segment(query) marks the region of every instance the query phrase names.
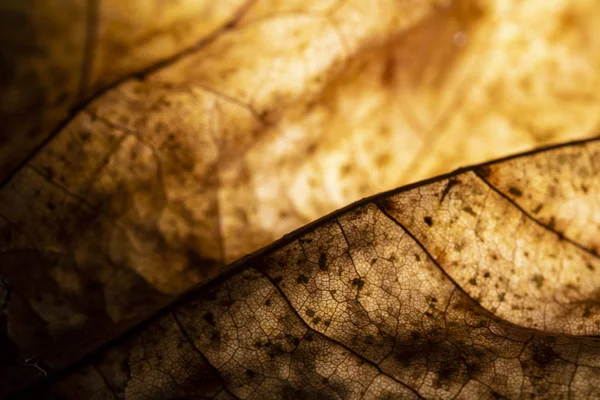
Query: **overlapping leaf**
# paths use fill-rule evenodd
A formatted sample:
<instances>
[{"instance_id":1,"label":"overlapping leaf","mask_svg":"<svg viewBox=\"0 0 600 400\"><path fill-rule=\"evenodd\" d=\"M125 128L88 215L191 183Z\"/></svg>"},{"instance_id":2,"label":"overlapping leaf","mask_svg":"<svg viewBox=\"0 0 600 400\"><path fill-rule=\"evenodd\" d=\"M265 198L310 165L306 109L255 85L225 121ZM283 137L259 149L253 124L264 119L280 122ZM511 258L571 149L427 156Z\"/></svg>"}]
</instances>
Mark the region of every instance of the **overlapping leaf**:
<instances>
[{"instance_id":1,"label":"overlapping leaf","mask_svg":"<svg viewBox=\"0 0 600 400\"><path fill-rule=\"evenodd\" d=\"M160 314L42 388L36 395L51 398L72 399L287 398L374 398L478 399L523 398L580 399L600 396L600 317L598 236L588 236L600 226L600 187L596 172L600 165L600 139L550 149L487 165L465 169L426 182L366 199L328 216L296 232L256 254L232 265L227 273L164 310ZM558 210L576 200L588 219L571 219L568 228L536 218L535 196L544 193L545 207ZM523 170L535 186L521 186ZM507 191L491 182L510 183ZM577 156L577 165L563 161Z\"/></svg>"}]
</instances>

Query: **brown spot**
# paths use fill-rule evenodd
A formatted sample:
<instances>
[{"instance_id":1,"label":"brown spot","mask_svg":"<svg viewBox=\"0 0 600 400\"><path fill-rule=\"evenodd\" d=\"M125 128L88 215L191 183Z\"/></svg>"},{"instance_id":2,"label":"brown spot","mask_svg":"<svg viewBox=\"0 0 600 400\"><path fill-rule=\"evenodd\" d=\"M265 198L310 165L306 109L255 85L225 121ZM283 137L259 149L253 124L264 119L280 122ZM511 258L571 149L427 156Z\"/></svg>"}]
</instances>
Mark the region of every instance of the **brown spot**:
<instances>
[{"instance_id":1,"label":"brown spot","mask_svg":"<svg viewBox=\"0 0 600 400\"><path fill-rule=\"evenodd\" d=\"M538 214L541 210L543 207L542 203L541 205L540 203L533 211L534 214Z\"/></svg>"},{"instance_id":2,"label":"brown spot","mask_svg":"<svg viewBox=\"0 0 600 400\"><path fill-rule=\"evenodd\" d=\"M469 284L476 286L477 284L476 278L472 278L469 280Z\"/></svg>"},{"instance_id":3,"label":"brown spot","mask_svg":"<svg viewBox=\"0 0 600 400\"><path fill-rule=\"evenodd\" d=\"M390 154L388 153L384 153L378 155L375 161L377 165L381 166L379 167L384 167L389 164L392 158Z\"/></svg>"},{"instance_id":4,"label":"brown spot","mask_svg":"<svg viewBox=\"0 0 600 400\"><path fill-rule=\"evenodd\" d=\"M471 215L475 217L477 217L477 215L473 209L469 206L467 206L463 208L463 212L464 211Z\"/></svg>"},{"instance_id":5,"label":"brown spot","mask_svg":"<svg viewBox=\"0 0 600 400\"><path fill-rule=\"evenodd\" d=\"M543 369L547 367L555 361L559 356L554 352L552 348L549 347L542 344L543 345L534 345L532 359L535 363L539 367Z\"/></svg>"},{"instance_id":6,"label":"brown spot","mask_svg":"<svg viewBox=\"0 0 600 400\"><path fill-rule=\"evenodd\" d=\"M346 176L347 175L352 171L353 167L351 164L344 164L340 169L340 173L342 176Z\"/></svg>"},{"instance_id":7,"label":"brown spot","mask_svg":"<svg viewBox=\"0 0 600 400\"><path fill-rule=\"evenodd\" d=\"M588 187L585 185L583 183L581 187L584 193L588 193Z\"/></svg>"},{"instance_id":8,"label":"brown spot","mask_svg":"<svg viewBox=\"0 0 600 400\"><path fill-rule=\"evenodd\" d=\"M85 143L89 141L91 135L89 131L84 131L80 133L80 138L83 143Z\"/></svg>"},{"instance_id":9,"label":"brown spot","mask_svg":"<svg viewBox=\"0 0 600 400\"><path fill-rule=\"evenodd\" d=\"M424 217L424 221L430 228L433 224L433 222L432 217L428 216Z\"/></svg>"},{"instance_id":10,"label":"brown spot","mask_svg":"<svg viewBox=\"0 0 600 400\"><path fill-rule=\"evenodd\" d=\"M381 76L381 82L383 86L389 86L393 84L395 80L396 74L396 61L394 57L391 57L386 60Z\"/></svg>"},{"instance_id":11,"label":"brown spot","mask_svg":"<svg viewBox=\"0 0 600 400\"><path fill-rule=\"evenodd\" d=\"M358 287L358 290L360 290L364 287L365 281L360 278L354 278L352 281L352 285Z\"/></svg>"},{"instance_id":12,"label":"brown spot","mask_svg":"<svg viewBox=\"0 0 600 400\"><path fill-rule=\"evenodd\" d=\"M520 189L511 186L509 189L509 193L517 197L521 197L522 195L522 191Z\"/></svg>"},{"instance_id":13,"label":"brown spot","mask_svg":"<svg viewBox=\"0 0 600 400\"><path fill-rule=\"evenodd\" d=\"M326 253L321 253L321 254L318 261L319 267L321 271L327 271L328 269L327 265L326 264L327 260L327 256Z\"/></svg>"},{"instance_id":14,"label":"brown spot","mask_svg":"<svg viewBox=\"0 0 600 400\"><path fill-rule=\"evenodd\" d=\"M211 325L213 326L217 325L215 323L214 314L211 313L211 312L207 312L209 313L204 314L203 319Z\"/></svg>"},{"instance_id":15,"label":"brown spot","mask_svg":"<svg viewBox=\"0 0 600 400\"><path fill-rule=\"evenodd\" d=\"M301 274L297 277L296 282L299 284L305 284L309 282L309 278L303 274Z\"/></svg>"},{"instance_id":16,"label":"brown spot","mask_svg":"<svg viewBox=\"0 0 600 400\"><path fill-rule=\"evenodd\" d=\"M311 318L315 316L315 312L311 309L307 309L305 312L307 316L311 317Z\"/></svg>"},{"instance_id":17,"label":"brown spot","mask_svg":"<svg viewBox=\"0 0 600 400\"><path fill-rule=\"evenodd\" d=\"M543 285L544 281L544 277L542 275L538 274L534 274L532 278L532 280L535 284L537 289L540 289Z\"/></svg>"}]
</instances>

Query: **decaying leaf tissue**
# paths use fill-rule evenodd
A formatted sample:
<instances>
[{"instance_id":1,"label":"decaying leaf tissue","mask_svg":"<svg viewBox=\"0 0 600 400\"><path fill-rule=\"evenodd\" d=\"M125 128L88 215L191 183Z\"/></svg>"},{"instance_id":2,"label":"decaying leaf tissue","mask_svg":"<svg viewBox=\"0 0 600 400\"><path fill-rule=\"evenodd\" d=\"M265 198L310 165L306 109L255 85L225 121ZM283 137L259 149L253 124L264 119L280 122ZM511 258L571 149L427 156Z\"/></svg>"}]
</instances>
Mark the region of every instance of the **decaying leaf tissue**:
<instances>
[{"instance_id":1,"label":"decaying leaf tissue","mask_svg":"<svg viewBox=\"0 0 600 400\"><path fill-rule=\"evenodd\" d=\"M374 0L237 0L233 1L1 0L0 5L0 78L0 399L571 399L600 399L600 137L600 3L594 0Z\"/></svg>"}]
</instances>

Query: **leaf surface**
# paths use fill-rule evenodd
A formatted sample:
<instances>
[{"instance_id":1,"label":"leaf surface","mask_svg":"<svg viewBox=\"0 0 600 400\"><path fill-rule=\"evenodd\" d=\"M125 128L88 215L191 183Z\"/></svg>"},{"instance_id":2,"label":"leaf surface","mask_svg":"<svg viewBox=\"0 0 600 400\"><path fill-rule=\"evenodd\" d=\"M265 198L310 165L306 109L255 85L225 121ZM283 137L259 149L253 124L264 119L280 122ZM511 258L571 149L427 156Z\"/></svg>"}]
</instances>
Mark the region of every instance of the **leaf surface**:
<instances>
[{"instance_id":1,"label":"leaf surface","mask_svg":"<svg viewBox=\"0 0 600 400\"><path fill-rule=\"evenodd\" d=\"M133 74L141 72L202 45L211 38L234 24L252 3L239 0L223 2L188 0L174 2L99 0L4 0L0 6L1 27L0 32L3 77L0 84L3 95L0 101L0 113L3 119L3 129L0 133L0 181L3 181L67 119L72 117L82 103L103 89Z\"/></svg>"},{"instance_id":2,"label":"leaf surface","mask_svg":"<svg viewBox=\"0 0 600 400\"><path fill-rule=\"evenodd\" d=\"M600 302L598 296L600 259L594 243L578 237L600 213L596 168L600 165L600 140L596 139L547 149L467 169L359 201L300 229L254 255L233 263L225 274L185 296L142 325L48 383L37 395L90 399L123 398L171 399L182 398L482 398L593 398L599 395L600 363ZM528 205L540 191L546 190L545 205L557 210L575 198L590 220L573 220L567 231L544 223ZM524 170L539 168L539 173L527 176L536 182L537 191L530 193L525 186L518 197L491 182L509 182L518 186ZM570 176L570 184L557 184L565 173L564 157L576 157L582 162Z\"/></svg>"},{"instance_id":3,"label":"leaf surface","mask_svg":"<svg viewBox=\"0 0 600 400\"><path fill-rule=\"evenodd\" d=\"M33 8L15 0L12 12L32 24L2 24L2 39L11 42L7 56L17 78L7 81L1 111L6 129L0 140L0 176L8 176L0 190L0 275L4 302L0 324L0 388L24 388L44 374L21 361L35 356L59 371L158 310L183 291L215 275L222 266L353 200L468 163L589 132L598 124L600 101L597 91L600 62L597 1L541 3L458 1L381 1L377 7L365 7L362 1L171 2L167 5L143 1L106 1L97 2L36 1ZM493 173L487 179L553 229L591 250L597 249L597 219L587 205L595 199L592 182L570 187L571 176L586 167L585 159L567 156L559 183L528 182L545 167L532 167L516 181ZM436 256L444 256L446 233L436 224L428 245ZM548 193L574 201L559 208L543 200ZM49 136L47 143L28 159L32 149ZM535 297L538 305L547 299L546 291ZM475 260L467 260L468 271L475 273ZM493 227L485 227L482 235L495 235ZM431 214L433 222L453 219ZM551 309L554 323L561 308ZM542 324L532 316L531 328ZM504 304L497 313L510 313Z\"/></svg>"}]
</instances>

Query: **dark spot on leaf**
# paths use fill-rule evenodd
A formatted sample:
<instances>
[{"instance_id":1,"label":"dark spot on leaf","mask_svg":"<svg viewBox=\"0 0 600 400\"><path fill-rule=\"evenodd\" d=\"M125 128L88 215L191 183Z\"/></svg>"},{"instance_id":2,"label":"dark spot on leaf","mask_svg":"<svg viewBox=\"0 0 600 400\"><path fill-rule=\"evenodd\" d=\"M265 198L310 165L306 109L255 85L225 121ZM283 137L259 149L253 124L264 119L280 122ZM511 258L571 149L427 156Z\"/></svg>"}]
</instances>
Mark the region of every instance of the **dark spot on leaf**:
<instances>
[{"instance_id":1,"label":"dark spot on leaf","mask_svg":"<svg viewBox=\"0 0 600 400\"><path fill-rule=\"evenodd\" d=\"M424 216L424 221L430 228L433 224L433 221L431 217L430 216L426 216L425 218Z\"/></svg>"},{"instance_id":2,"label":"dark spot on leaf","mask_svg":"<svg viewBox=\"0 0 600 400\"><path fill-rule=\"evenodd\" d=\"M542 210L543 206L542 204L539 204L533 211L534 214L537 214Z\"/></svg>"},{"instance_id":3,"label":"dark spot on leaf","mask_svg":"<svg viewBox=\"0 0 600 400\"><path fill-rule=\"evenodd\" d=\"M308 315L310 317L314 317L315 313L312 309L308 309L305 311L306 315Z\"/></svg>"},{"instance_id":4,"label":"dark spot on leaf","mask_svg":"<svg viewBox=\"0 0 600 400\"><path fill-rule=\"evenodd\" d=\"M345 164L340 167L340 174L343 176L347 175L352 171L353 167L351 164Z\"/></svg>"},{"instance_id":5,"label":"dark spot on leaf","mask_svg":"<svg viewBox=\"0 0 600 400\"><path fill-rule=\"evenodd\" d=\"M82 131L80 134L80 138L83 143L87 143L89 141L90 137L91 136L89 131Z\"/></svg>"},{"instance_id":6,"label":"dark spot on leaf","mask_svg":"<svg viewBox=\"0 0 600 400\"><path fill-rule=\"evenodd\" d=\"M415 254L415 258L417 262L420 262L421 260L420 256L417 254Z\"/></svg>"},{"instance_id":7,"label":"dark spot on leaf","mask_svg":"<svg viewBox=\"0 0 600 400\"><path fill-rule=\"evenodd\" d=\"M309 278L303 274L301 274L297 277L296 282L299 284L305 284L309 282Z\"/></svg>"},{"instance_id":8,"label":"dark spot on leaf","mask_svg":"<svg viewBox=\"0 0 600 400\"><path fill-rule=\"evenodd\" d=\"M295 346L298 346L300 343L300 339L289 334L286 334L285 336L287 341L291 343Z\"/></svg>"},{"instance_id":9,"label":"dark spot on leaf","mask_svg":"<svg viewBox=\"0 0 600 400\"><path fill-rule=\"evenodd\" d=\"M583 184L582 183L581 187L583 191L583 192L587 194L588 193L588 189L587 185Z\"/></svg>"},{"instance_id":10,"label":"dark spot on leaf","mask_svg":"<svg viewBox=\"0 0 600 400\"><path fill-rule=\"evenodd\" d=\"M500 302L504 301L505 295L505 293L501 293L499 294L498 295L498 299Z\"/></svg>"},{"instance_id":11,"label":"dark spot on leaf","mask_svg":"<svg viewBox=\"0 0 600 400\"><path fill-rule=\"evenodd\" d=\"M360 278L354 278L352 281L352 285L358 287L358 290L361 290L364 286L365 282Z\"/></svg>"},{"instance_id":12,"label":"dark spot on leaf","mask_svg":"<svg viewBox=\"0 0 600 400\"><path fill-rule=\"evenodd\" d=\"M269 299L268 298L265 302L265 304L267 307L271 305L271 300Z\"/></svg>"},{"instance_id":13,"label":"dark spot on leaf","mask_svg":"<svg viewBox=\"0 0 600 400\"><path fill-rule=\"evenodd\" d=\"M509 189L509 193L517 197L521 197L522 195L522 191L520 189L511 186Z\"/></svg>"},{"instance_id":14,"label":"dark spot on leaf","mask_svg":"<svg viewBox=\"0 0 600 400\"><path fill-rule=\"evenodd\" d=\"M494 400L507 400L508 398L493 390L491 390L490 394Z\"/></svg>"},{"instance_id":15,"label":"dark spot on leaf","mask_svg":"<svg viewBox=\"0 0 600 400\"><path fill-rule=\"evenodd\" d=\"M253 378L256 376L255 372L249 369L247 369L246 368L245 373L248 377Z\"/></svg>"},{"instance_id":16,"label":"dark spot on leaf","mask_svg":"<svg viewBox=\"0 0 600 400\"><path fill-rule=\"evenodd\" d=\"M283 277L282 276L278 276L273 279L273 283L277 285L283 280Z\"/></svg>"},{"instance_id":17,"label":"dark spot on leaf","mask_svg":"<svg viewBox=\"0 0 600 400\"><path fill-rule=\"evenodd\" d=\"M554 352L552 348L543 344L538 345L534 345L533 348L532 360L538 367L543 368L547 367L555 361L559 356Z\"/></svg>"},{"instance_id":18,"label":"dark spot on leaf","mask_svg":"<svg viewBox=\"0 0 600 400\"><path fill-rule=\"evenodd\" d=\"M471 215L475 217L477 217L477 215L473 209L469 206L465 206L463 209L463 211L464 211Z\"/></svg>"},{"instance_id":19,"label":"dark spot on leaf","mask_svg":"<svg viewBox=\"0 0 600 400\"><path fill-rule=\"evenodd\" d=\"M203 319L209 323L210 325L215 326L215 321L214 316L211 312L207 312L209 313L204 314Z\"/></svg>"},{"instance_id":20,"label":"dark spot on leaf","mask_svg":"<svg viewBox=\"0 0 600 400\"><path fill-rule=\"evenodd\" d=\"M490 277L490 273L489 272L485 272L483 275L484 278L488 278Z\"/></svg>"},{"instance_id":21,"label":"dark spot on leaf","mask_svg":"<svg viewBox=\"0 0 600 400\"><path fill-rule=\"evenodd\" d=\"M587 268L592 271L596 270L595 269L594 266L590 263L587 263Z\"/></svg>"},{"instance_id":22,"label":"dark spot on leaf","mask_svg":"<svg viewBox=\"0 0 600 400\"><path fill-rule=\"evenodd\" d=\"M318 262L320 270L325 271L329 270L328 269L326 265L327 260L327 256L326 253L321 253L320 257Z\"/></svg>"},{"instance_id":23,"label":"dark spot on leaf","mask_svg":"<svg viewBox=\"0 0 600 400\"><path fill-rule=\"evenodd\" d=\"M315 317L314 319L313 317L312 323L316 325L317 324L319 323L321 319L319 318L321 317Z\"/></svg>"},{"instance_id":24,"label":"dark spot on leaf","mask_svg":"<svg viewBox=\"0 0 600 400\"><path fill-rule=\"evenodd\" d=\"M469 284L474 285L476 286L477 284L476 278L472 278L469 280Z\"/></svg>"},{"instance_id":25,"label":"dark spot on leaf","mask_svg":"<svg viewBox=\"0 0 600 400\"><path fill-rule=\"evenodd\" d=\"M544 281L544 277L542 275L538 274L534 274L532 278L532 280L535 284L537 289L540 289L543 285Z\"/></svg>"}]
</instances>

